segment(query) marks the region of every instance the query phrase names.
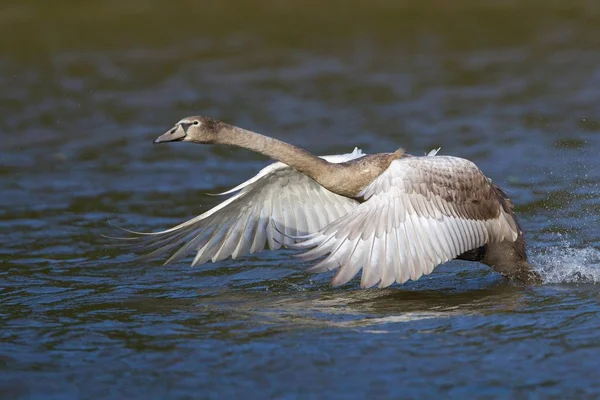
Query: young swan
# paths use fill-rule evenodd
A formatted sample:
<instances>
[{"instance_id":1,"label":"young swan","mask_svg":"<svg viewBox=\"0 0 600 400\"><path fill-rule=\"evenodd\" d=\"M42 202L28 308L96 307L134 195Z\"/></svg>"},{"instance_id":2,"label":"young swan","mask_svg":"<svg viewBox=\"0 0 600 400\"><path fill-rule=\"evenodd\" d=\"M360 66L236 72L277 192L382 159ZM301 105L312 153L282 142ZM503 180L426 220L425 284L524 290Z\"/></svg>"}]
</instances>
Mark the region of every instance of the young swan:
<instances>
[{"instance_id":1,"label":"young swan","mask_svg":"<svg viewBox=\"0 0 600 400\"><path fill-rule=\"evenodd\" d=\"M528 284L542 283L540 277L527 261L524 239L510 199L470 161L458 157L437 156L435 151L424 157L407 156L402 149L389 153L365 155L358 149L349 154L319 157L290 144L203 116L183 118L170 130L156 139L154 143L181 141L205 144L224 144L238 146L261 153L279 162L267 166L254 177L224 194L236 194L209 211L179 225L161 232L151 233L131 232L147 239L139 243L141 249L151 250L149 257L159 256L178 248L166 262L175 261L195 252L194 265L262 251L266 244L273 250L284 246L309 250L298 257L304 260L320 260L310 271L338 270L332 282L336 286L346 283L362 270L361 287L384 287L428 274L438 265L455 258L483 262L507 277Z\"/></svg>"}]
</instances>

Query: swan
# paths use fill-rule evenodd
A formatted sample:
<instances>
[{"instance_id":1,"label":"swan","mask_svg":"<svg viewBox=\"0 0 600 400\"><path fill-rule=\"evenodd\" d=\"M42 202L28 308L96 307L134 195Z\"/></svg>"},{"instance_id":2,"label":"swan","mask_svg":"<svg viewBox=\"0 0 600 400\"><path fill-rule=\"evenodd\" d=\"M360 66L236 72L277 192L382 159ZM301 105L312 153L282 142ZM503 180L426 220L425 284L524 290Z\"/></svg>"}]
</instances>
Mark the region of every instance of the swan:
<instances>
[{"instance_id":1,"label":"swan","mask_svg":"<svg viewBox=\"0 0 600 400\"><path fill-rule=\"evenodd\" d=\"M178 260L195 253L192 266L260 252L267 244L272 251L284 246L305 251L296 256L305 261L319 260L308 270L316 273L337 269L331 284L337 286L347 283L362 270L360 288L386 287L396 282L400 284L431 273L436 266L453 259L483 262L506 277L527 284L541 284L541 278L528 262L523 234L508 196L488 179L473 162L462 158L437 155L435 150L424 156L411 156L400 149L389 153L367 154L356 148L351 153L319 157L291 144L204 116L184 117L171 129L154 140L154 144L178 141L205 144L221 144L237 146L261 153L277 161L264 168L255 176L221 195L233 196L202 214L169 229L151 233L124 230L135 236L129 238L152 259L171 253L165 264Z\"/></svg>"}]
</instances>

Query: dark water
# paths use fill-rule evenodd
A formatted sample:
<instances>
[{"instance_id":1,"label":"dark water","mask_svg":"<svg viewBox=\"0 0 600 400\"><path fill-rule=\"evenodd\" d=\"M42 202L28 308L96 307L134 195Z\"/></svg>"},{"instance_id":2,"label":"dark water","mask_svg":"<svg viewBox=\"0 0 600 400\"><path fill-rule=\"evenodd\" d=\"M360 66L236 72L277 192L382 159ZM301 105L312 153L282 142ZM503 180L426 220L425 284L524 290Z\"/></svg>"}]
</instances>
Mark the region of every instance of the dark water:
<instances>
[{"instance_id":1,"label":"dark water","mask_svg":"<svg viewBox=\"0 0 600 400\"><path fill-rule=\"evenodd\" d=\"M265 2L153 2L21 2L0 6L0 177L0 392L2 398L208 398L242 396L268 398L323 398L381 396L396 398L600 398L600 158L600 8L592 2L455 2L402 3L389 1L319 3ZM533 288L511 286L484 265L452 262L420 280L382 290L360 290L357 280L337 290L329 286L330 275L310 275L288 250L191 268L185 262L163 268L160 262L141 262L100 236L115 233L108 221L139 230L160 230L200 213L219 200L203 194L227 189L250 177L268 161L244 150L177 144L153 146L150 141L185 115L203 113L300 145L318 154L348 152L356 145L368 152L389 151L401 146L416 155L442 145L442 153L470 158L512 195L528 238L531 256L547 283Z\"/></svg>"}]
</instances>

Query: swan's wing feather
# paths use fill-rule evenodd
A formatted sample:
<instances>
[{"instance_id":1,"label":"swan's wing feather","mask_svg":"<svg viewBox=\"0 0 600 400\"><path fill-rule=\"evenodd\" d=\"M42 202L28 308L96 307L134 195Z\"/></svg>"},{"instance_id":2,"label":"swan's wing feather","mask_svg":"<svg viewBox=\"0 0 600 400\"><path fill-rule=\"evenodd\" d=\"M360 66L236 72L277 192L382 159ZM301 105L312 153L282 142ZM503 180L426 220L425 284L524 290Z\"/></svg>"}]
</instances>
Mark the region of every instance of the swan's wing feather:
<instances>
[{"instance_id":1,"label":"swan's wing feather","mask_svg":"<svg viewBox=\"0 0 600 400\"><path fill-rule=\"evenodd\" d=\"M436 148L438 149L433 149L426 154L426 156L436 156L441 149L441 147Z\"/></svg>"},{"instance_id":2,"label":"swan's wing feather","mask_svg":"<svg viewBox=\"0 0 600 400\"><path fill-rule=\"evenodd\" d=\"M460 158L441 156L407 157L393 161L388 169L364 189L360 195L366 200L346 215L290 247L310 250L298 257L305 260L323 259L310 270L317 272L339 269L332 283L338 286L349 281L362 269L361 287L377 286L384 287L396 282L402 283L409 279L415 280L424 274L429 274L437 265L453 259L465 252L491 242L506 240L515 241L519 233L519 228L512 215L511 204L472 162Z\"/></svg>"},{"instance_id":3,"label":"swan's wing feather","mask_svg":"<svg viewBox=\"0 0 600 400\"><path fill-rule=\"evenodd\" d=\"M223 202L202 214L172 228L158 232L148 233L127 231L138 236L138 241L134 243L134 249L146 253L146 258L155 258L174 251L165 264L185 257L195 252L194 265L205 263L210 260L214 262L230 257L235 258L263 250L267 244L273 250L279 249L282 245L293 243L292 236L300 236L315 232L357 207L359 202L335 194L325 189L313 180L282 163L274 163L261 170L256 176L225 193L237 193ZM355 149L352 153L323 157L333 162L343 162L364 155L359 149Z\"/></svg>"}]
</instances>

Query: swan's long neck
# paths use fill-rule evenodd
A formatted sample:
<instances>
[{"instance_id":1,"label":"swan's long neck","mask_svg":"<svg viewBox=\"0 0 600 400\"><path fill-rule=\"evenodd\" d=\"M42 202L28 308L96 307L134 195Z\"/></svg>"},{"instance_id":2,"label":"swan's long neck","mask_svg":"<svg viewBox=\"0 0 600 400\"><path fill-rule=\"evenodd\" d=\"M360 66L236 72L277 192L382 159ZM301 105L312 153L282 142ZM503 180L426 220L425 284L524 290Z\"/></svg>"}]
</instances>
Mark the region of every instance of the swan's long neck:
<instances>
[{"instance_id":1,"label":"swan's long neck","mask_svg":"<svg viewBox=\"0 0 600 400\"><path fill-rule=\"evenodd\" d=\"M228 126L219 133L217 143L237 146L263 154L275 160L280 161L287 165L312 178L316 181L321 184L325 183L323 177L328 174L334 174L341 166L327 161L321 158L316 156L305 150L288 143L234 126Z\"/></svg>"},{"instance_id":2,"label":"swan's long neck","mask_svg":"<svg viewBox=\"0 0 600 400\"><path fill-rule=\"evenodd\" d=\"M325 188L337 194L348 197L354 197L369 183L384 171L377 168L383 163L379 162L367 163L367 157L363 157L364 161L360 163L349 162L340 164L332 163L314 155L305 150L285 142L234 126L224 124L217 136L215 144L224 144L237 146L258 152L287 165L308 176ZM386 156L381 154L380 158ZM389 165L390 160L385 167Z\"/></svg>"}]
</instances>

